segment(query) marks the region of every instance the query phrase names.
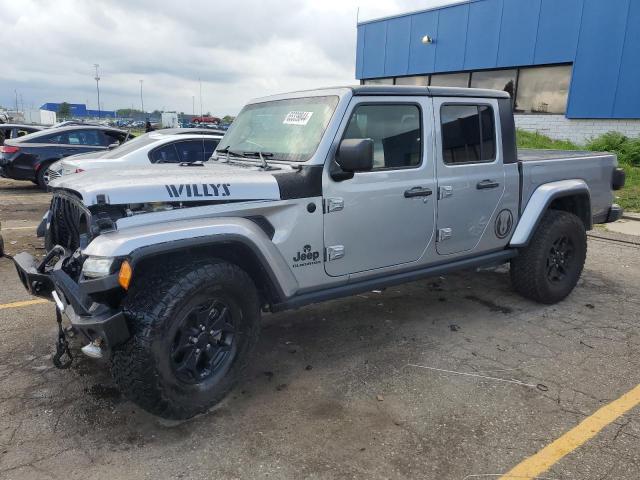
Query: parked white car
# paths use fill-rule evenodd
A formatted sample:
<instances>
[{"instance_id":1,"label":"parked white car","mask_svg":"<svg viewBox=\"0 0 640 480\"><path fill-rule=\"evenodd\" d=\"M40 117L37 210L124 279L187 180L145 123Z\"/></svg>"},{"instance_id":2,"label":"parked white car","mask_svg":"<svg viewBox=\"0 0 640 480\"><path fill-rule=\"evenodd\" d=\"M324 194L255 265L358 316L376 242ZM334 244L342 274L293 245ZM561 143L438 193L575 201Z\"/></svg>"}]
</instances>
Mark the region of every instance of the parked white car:
<instances>
[{"instance_id":1,"label":"parked white car","mask_svg":"<svg viewBox=\"0 0 640 480\"><path fill-rule=\"evenodd\" d=\"M132 167L160 163L190 163L209 160L224 133L203 129L165 129L144 134L112 150L70 156L53 164L49 169L49 180L51 181L60 177L89 170L108 168L126 169Z\"/></svg>"}]
</instances>

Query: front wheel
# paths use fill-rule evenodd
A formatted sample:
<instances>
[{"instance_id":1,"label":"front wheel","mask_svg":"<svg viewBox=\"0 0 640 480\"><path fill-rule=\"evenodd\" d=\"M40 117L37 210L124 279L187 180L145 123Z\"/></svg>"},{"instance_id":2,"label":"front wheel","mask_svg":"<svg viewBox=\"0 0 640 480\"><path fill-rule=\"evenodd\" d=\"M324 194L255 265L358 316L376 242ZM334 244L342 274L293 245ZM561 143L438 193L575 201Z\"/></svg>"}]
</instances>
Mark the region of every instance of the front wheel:
<instances>
[{"instance_id":1,"label":"front wheel","mask_svg":"<svg viewBox=\"0 0 640 480\"><path fill-rule=\"evenodd\" d=\"M112 375L124 395L144 409L163 418L185 419L206 411L221 400L238 380L247 364L250 354L258 339L260 316L260 304L256 288L249 276L236 265L220 261L213 263L200 264L189 269L176 270L168 269L165 273L147 272L130 294L125 309L133 335L127 343L114 351L112 358Z\"/></svg>"},{"instance_id":2,"label":"front wheel","mask_svg":"<svg viewBox=\"0 0 640 480\"><path fill-rule=\"evenodd\" d=\"M583 270L587 249L586 231L583 222L575 215L564 211L550 210L545 213L528 246L522 250L518 256L511 261L511 280L516 291L525 297L544 304L551 304L561 301L570 294L576 285Z\"/></svg>"}]
</instances>

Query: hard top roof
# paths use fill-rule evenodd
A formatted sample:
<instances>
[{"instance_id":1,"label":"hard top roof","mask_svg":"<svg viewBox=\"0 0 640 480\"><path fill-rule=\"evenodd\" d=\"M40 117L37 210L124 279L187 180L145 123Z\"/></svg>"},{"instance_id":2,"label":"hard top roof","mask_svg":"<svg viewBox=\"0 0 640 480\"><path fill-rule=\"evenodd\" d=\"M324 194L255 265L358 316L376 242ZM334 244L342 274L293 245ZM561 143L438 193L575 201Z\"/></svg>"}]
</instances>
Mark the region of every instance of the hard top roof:
<instances>
[{"instance_id":1,"label":"hard top roof","mask_svg":"<svg viewBox=\"0 0 640 480\"><path fill-rule=\"evenodd\" d=\"M362 85L350 87L354 95L359 96L393 95L412 96L456 97L510 98L509 94L504 91L485 89L454 87L440 87L410 86L386 85Z\"/></svg>"}]
</instances>

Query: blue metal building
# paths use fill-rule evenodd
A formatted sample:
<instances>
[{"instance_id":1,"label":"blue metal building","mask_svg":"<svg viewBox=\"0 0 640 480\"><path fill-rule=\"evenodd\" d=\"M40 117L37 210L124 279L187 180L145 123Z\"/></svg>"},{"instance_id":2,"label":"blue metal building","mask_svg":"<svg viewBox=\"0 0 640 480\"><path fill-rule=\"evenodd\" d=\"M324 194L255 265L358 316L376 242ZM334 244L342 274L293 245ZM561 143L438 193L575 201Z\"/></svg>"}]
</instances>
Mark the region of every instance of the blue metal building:
<instances>
[{"instance_id":1,"label":"blue metal building","mask_svg":"<svg viewBox=\"0 0 640 480\"><path fill-rule=\"evenodd\" d=\"M87 109L85 104L70 104L71 116L74 118L115 118L117 114L113 111L107 111L103 110L99 112L96 110L91 110ZM46 110L56 112L59 110L61 103L50 103L52 102L43 104L40 108L42 110Z\"/></svg>"},{"instance_id":2,"label":"blue metal building","mask_svg":"<svg viewBox=\"0 0 640 480\"><path fill-rule=\"evenodd\" d=\"M364 83L393 83L400 84L470 86L504 89L512 93L516 113L561 114L570 119L640 119L640 0L470 0L445 7L359 23L357 35L356 77Z\"/></svg>"}]
</instances>

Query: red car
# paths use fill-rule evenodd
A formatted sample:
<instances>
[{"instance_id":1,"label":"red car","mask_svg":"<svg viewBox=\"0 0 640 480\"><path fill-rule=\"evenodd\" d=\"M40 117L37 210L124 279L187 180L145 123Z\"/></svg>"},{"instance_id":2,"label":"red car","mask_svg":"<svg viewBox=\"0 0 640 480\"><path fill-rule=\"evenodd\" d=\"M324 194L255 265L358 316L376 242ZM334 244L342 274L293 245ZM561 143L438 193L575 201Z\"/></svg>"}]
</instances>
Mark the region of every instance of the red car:
<instances>
[{"instance_id":1,"label":"red car","mask_svg":"<svg viewBox=\"0 0 640 480\"><path fill-rule=\"evenodd\" d=\"M217 117L207 116L203 116L199 117L196 117L191 120L192 123L206 123L217 124L221 123L221 119Z\"/></svg>"}]
</instances>

